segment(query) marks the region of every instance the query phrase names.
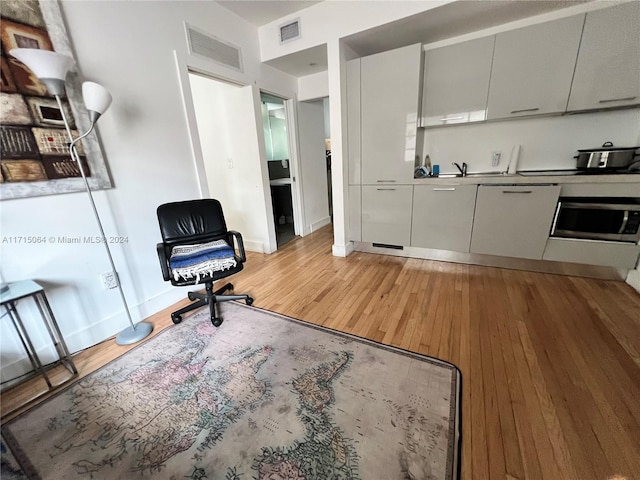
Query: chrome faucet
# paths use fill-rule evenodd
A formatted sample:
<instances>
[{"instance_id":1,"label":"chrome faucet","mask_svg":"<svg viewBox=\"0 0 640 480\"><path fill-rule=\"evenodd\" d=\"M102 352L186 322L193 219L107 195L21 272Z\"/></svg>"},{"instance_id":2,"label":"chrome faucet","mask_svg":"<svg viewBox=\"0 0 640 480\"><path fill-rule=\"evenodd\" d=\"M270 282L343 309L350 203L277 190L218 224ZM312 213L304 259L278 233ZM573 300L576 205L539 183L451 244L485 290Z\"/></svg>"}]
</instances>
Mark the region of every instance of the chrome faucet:
<instances>
[{"instance_id":1,"label":"chrome faucet","mask_svg":"<svg viewBox=\"0 0 640 480\"><path fill-rule=\"evenodd\" d=\"M463 177L466 177L467 175L467 166L466 162L463 162L461 167L460 164L456 162L454 162L451 164L457 167Z\"/></svg>"}]
</instances>

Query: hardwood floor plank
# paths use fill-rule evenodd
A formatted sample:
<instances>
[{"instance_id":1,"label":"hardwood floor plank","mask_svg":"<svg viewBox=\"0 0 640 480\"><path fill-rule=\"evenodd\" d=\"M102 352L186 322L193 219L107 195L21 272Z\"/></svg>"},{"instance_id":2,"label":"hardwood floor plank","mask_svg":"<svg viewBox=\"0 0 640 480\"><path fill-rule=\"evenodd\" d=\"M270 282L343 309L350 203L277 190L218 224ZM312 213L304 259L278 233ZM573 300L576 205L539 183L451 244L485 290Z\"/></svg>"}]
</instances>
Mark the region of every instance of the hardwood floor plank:
<instances>
[{"instance_id":1,"label":"hardwood floor plank","mask_svg":"<svg viewBox=\"0 0 640 480\"><path fill-rule=\"evenodd\" d=\"M244 270L232 278L238 292L252 294L255 306L422 353L433 355L456 364L462 372L462 479L467 480L503 479L520 480L630 480L639 477L640 463L640 325L640 295L624 283L353 252L348 258L332 257L331 247L333 240L331 226L290 242L273 255L250 253ZM73 356L82 377L129 350L109 340ZM34 379L2 393L3 414L43 386ZM155 334L171 325L170 312L188 303L186 299L150 317Z\"/></svg>"}]
</instances>

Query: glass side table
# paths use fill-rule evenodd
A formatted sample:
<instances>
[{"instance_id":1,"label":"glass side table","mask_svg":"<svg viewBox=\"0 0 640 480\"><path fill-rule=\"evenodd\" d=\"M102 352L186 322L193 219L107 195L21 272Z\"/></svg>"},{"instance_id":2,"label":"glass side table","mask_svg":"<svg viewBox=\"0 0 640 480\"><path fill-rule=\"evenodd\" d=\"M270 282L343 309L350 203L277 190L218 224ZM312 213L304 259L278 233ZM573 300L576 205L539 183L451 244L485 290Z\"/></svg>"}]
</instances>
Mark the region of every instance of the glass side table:
<instances>
[{"instance_id":1,"label":"glass side table","mask_svg":"<svg viewBox=\"0 0 640 480\"><path fill-rule=\"evenodd\" d=\"M4 415L9 414L28 403L40 397L55 388L73 379L78 373L51 309L42 286L32 280L24 280L7 284L8 289L4 289L0 294L0 304L4 307L10 318L36 374L42 375L49 389L38 393ZM44 367L41 361L19 314L16 307L18 300L32 298L38 308L40 315L58 355L58 360ZM54 384L46 372L61 363L71 375L59 382Z\"/></svg>"}]
</instances>

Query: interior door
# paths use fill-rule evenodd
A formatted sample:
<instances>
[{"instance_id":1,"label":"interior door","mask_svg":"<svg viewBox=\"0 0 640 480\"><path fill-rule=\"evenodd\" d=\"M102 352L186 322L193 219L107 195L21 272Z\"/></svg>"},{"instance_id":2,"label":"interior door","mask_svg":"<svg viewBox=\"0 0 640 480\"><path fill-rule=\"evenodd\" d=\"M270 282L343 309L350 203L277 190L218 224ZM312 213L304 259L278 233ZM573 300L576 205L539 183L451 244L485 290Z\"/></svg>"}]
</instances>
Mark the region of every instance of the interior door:
<instances>
[{"instance_id":1,"label":"interior door","mask_svg":"<svg viewBox=\"0 0 640 480\"><path fill-rule=\"evenodd\" d=\"M324 109L322 100L310 102L298 102L298 124L300 167L300 173L302 184L302 192L304 208L304 223L303 228L304 234L310 233L318 227L329 222L328 189L326 167L326 160L324 136Z\"/></svg>"}]
</instances>

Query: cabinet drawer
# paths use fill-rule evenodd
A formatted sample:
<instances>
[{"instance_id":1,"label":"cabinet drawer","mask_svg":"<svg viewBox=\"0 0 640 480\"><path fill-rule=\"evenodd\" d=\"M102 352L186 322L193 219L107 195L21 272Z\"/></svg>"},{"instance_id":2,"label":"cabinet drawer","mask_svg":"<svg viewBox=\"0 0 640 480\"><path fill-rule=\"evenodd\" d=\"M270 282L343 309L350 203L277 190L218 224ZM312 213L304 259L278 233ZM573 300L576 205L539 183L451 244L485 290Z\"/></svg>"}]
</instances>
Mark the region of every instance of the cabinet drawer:
<instances>
[{"instance_id":1,"label":"cabinet drawer","mask_svg":"<svg viewBox=\"0 0 640 480\"><path fill-rule=\"evenodd\" d=\"M411 246L416 247L446 250L461 252L469 252L477 187L473 185L443 185L433 186L422 185L414 187Z\"/></svg>"},{"instance_id":2,"label":"cabinet drawer","mask_svg":"<svg viewBox=\"0 0 640 480\"><path fill-rule=\"evenodd\" d=\"M362 186L362 241L392 245L409 246L411 234L411 221L413 186L400 185L396 186Z\"/></svg>"},{"instance_id":3,"label":"cabinet drawer","mask_svg":"<svg viewBox=\"0 0 640 480\"><path fill-rule=\"evenodd\" d=\"M550 238L548 241L544 252L543 259L546 260L615 267L631 269L635 267L640 251L640 246L629 243L607 242L602 241Z\"/></svg>"}]
</instances>

